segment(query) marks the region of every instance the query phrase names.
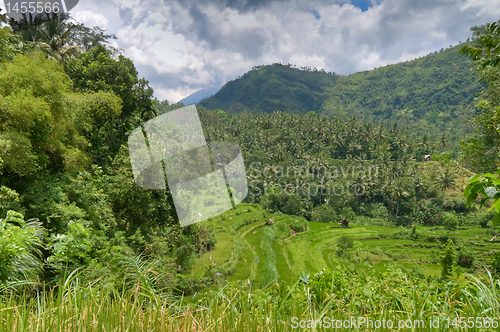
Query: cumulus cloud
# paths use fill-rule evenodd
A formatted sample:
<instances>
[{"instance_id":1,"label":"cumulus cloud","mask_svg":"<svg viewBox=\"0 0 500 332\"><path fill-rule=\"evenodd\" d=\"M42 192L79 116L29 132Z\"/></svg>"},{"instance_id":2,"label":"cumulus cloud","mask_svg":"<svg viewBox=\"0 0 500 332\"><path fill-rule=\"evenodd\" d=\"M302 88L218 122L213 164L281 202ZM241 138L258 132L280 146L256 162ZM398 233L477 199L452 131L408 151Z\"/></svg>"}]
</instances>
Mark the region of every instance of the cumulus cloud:
<instances>
[{"instance_id":1,"label":"cumulus cloud","mask_svg":"<svg viewBox=\"0 0 500 332\"><path fill-rule=\"evenodd\" d=\"M235 78L258 64L267 64L280 61L288 62L301 66L317 67L343 74L355 72L415 58L466 39L471 35L469 27L497 20L500 15L500 0L424 0L420 1L406 0L363 1L289 0L206 0L202 1L188 0L113 0L104 4L91 0L84 5L79 5L75 8L83 10L92 4L92 12L102 13L102 18L109 20L109 33L117 33L119 46L125 50L125 54L135 62L140 74L148 79L159 97L174 102L201 88L220 84ZM81 11L80 18L89 20L88 15ZM109 10L97 10L106 5ZM120 20L110 16L117 13Z\"/></svg>"},{"instance_id":2,"label":"cumulus cloud","mask_svg":"<svg viewBox=\"0 0 500 332\"><path fill-rule=\"evenodd\" d=\"M109 21L108 20L104 15L88 10L84 10L86 11L79 11L73 14L73 18L80 23L84 23L86 26L91 27L97 26L104 30L108 28Z\"/></svg>"}]
</instances>

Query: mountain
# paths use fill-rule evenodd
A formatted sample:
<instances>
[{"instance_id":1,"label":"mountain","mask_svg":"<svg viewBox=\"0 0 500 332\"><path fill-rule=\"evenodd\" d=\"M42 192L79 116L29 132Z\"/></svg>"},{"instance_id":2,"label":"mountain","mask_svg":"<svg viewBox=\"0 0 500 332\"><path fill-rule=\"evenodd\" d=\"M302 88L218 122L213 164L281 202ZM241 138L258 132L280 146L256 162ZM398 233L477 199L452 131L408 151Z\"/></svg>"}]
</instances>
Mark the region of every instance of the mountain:
<instances>
[{"instance_id":1,"label":"mountain","mask_svg":"<svg viewBox=\"0 0 500 332\"><path fill-rule=\"evenodd\" d=\"M194 104L192 103L196 104L201 100L205 98L207 98L215 94L221 87L220 85L208 88L199 90L196 92L179 101L178 103L182 103L185 105Z\"/></svg>"},{"instance_id":2,"label":"mountain","mask_svg":"<svg viewBox=\"0 0 500 332\"><path fill-rule=\"evenodd\" d=\"M381 123L396 124L400 127L412 130L415 134L420 135L427 133L434 135L445 133L449 139L458 142L461 136L472 130L466 120L470 119L475 112L475 99L484 86L471 70L471 61L467 57L457 54L463 44L414 60L387 66L339 78L336 85L326 91L328 97L319 109L319 113L330 116L348 116L355 115L365 120Z\"/></svg>"},{"instance_id":3,"label":"mountain","mask_svg":"<svg viewBox=\"0 0 500 332\"><path fill-rule=\"evenodd\" d=\"M365 120L399 126L413 131L415 135L420 136L426 133L435 136L444 133L455 146L460 138L472 129L466 122L474 113L475 98L484 86L471 70L471 61L467 57L459 55L458 50L464 45L458 45L417 59L349 75L338 75L321 71L313 71L294 68L288 65L276 64L259 67L244 74L241 78L228 82L212 97L201 100L199 104L209 109L222 109L229 113L237 113L245 111L250 113L271 112L277 109L281 111L304 113L311 111L332 117L338 116L347 117L355 115Z\"/></svg>"},{"instance_id":4,"label":"mountain","mask_svg":"<svg viewBox=\"0 0 500 332\"><path fill-rule=\"evenodd\" d=\"M199 104L209 109L222 109L230 113L238 113L244 111L251 113L271 112L277 109L284 111L303 113L318 110L326 99L325 89L333 87L339 77L338 75L321 71L303 70L280 64L267 65L246 73L240 78L227 83L212 97L202 100Z\"/></svg>"}]
</instances>

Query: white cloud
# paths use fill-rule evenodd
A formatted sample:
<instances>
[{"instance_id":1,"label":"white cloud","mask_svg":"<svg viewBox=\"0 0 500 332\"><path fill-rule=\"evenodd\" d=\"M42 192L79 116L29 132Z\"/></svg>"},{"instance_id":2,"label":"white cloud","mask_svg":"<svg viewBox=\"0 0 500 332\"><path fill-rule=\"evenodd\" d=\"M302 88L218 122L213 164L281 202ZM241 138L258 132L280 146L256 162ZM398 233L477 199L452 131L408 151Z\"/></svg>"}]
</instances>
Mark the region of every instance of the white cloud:
<instances>
[{"instance_id":1,"label":"white cloud","mask_svg":"<svg viewBox=\"0 0 500 332\"><path fill-rule=\"evenodd\" d=\"M415 58L466 39L472 33L468 30L472 26L497 20L500 15L500 0L431 0L425 1L403 0L385 0L364 11L345 1L332 2L323 0L304 1L300 0L281 1L239 0L175 1L115 0L105 3L90 0L87 4L75 8L74 13L83 20L100 20L109 26L108 32L118 34L118 44L135 63L141 76L145 76L154 88L156 96L174 102L201 88L222 83L244 73L256 65L282 61L304 66L322 68L342 74L346 74ZM312 12L319 13L319 19Z\"/></svg>"},{"instance_id":2,"label":"white cloud","mask_svg":"<svg viewBox=\"0 0 500 332\"><path fill-rule=\"evenodd\" d=\"M97 26L103 29L107 29L108 27L109 22L107 18L101 14L87 10L83 11L76 11L72 13L73 18L80 23L84 23L86 26L90 27Z\"/></svg>"}]
</instances>

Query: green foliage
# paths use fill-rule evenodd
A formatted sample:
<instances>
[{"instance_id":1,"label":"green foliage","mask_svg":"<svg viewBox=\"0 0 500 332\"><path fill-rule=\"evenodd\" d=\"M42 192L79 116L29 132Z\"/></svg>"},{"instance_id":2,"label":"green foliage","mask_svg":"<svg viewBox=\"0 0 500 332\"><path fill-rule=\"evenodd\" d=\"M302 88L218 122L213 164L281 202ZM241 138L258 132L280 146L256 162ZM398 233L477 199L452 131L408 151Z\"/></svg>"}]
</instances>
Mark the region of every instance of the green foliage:
<instances>
[{"instance_id":1,"label":"green foliage","mask_svg":"<svg viewBox=\"0 0 500 332\"><path fill-rule=\"evenodd\" d=\"M477 174L473 176L469 179L469 184L464 191L464 196L467 197L467 205L468 207L475 202L478 197L481 197L480 205L482 206L491 199L495 200L488 210L489 211L494 210L496 213L492 219L492 225L495 226L500 225L500 168L495 174L487 173L481 175Z\"/></svg>"},{"instance_id":2,"label":"green foliage","mask_svg":"<svg viewBox=\"0 0 500 332\"><path fill-rule=\"evenodd\" d=\"M491 199L495 200L488 210L495 210L496 214L492 219L492 226L500 225L500 184L498 164L498 157L490 155L498 145L500 138L499 128L500 118L499 112L500 108L500 100L499 96L500 86L500 65L498 59L500 40L500 33L498 21L484 26L471 28L475 37L471 44L463 48L461 52L470 56L475 62L475 70L479 77L489 85L483 93L483 99L478 105L482 113L476 117L475 121L478 133L469 140L463 143L463 159L469 162L475 172L491 171L491 173L477 174L469 179L469 185L464 189L464 194L467 199L467 207L471 206L478 197L482 195L481 206Z\"/></svg>"},{"instance_id":3,"label":"green foliage","mask_svg":"<svg viewBox=\"0 0 500 332\"><path fill-rule=\"evenodd\" d=\"M295 215L299 215L302 209L302 204L301 197L295 194L281 193L275 193L271 189L270 192L262 197L260 202L264 208L274 212L280 211L286 214Z\"/></svg>"},{"instance_id":4,"label":"green foliage","mask_svg":"<svg viewBox=\"0 0 500 332\"><path fill-rule=\"evenodd\" d=\"M77 114L67 102L67 96L71 87L64 73L57 63L46 59L36 53L32 55L18 55L11 61L5 64L0 72L0 157L3 161L5 169L20 176L25 176L44 168L73 170L80 169L88 164L88 157L84 150L87 141L81 136L76 127Z\"/></svg>"},{"instance_id":5,"label":"green foliage","mask_svg":"<svg viewBox=\"0 0 500 332\"><path fill-rule=\"evenodd\" d=\"M447 144L445 139L436 144L441 150L455 145L467 130L465 118L473 114L472 106L475 96L482 86L470 70L470 62L466 57L456 54L460 45L437 54L433 54L413 60L347 76L343 76L317 71L300 70L286 65L276 64L261 67L257 70L252 70L236 80L229 82L212 97L202 100L199 104L211 109L223 109L227 112L235 114L245 111L251 113L265 112L270 113L277 109L285 112L305 114L311 111L332 117L348 117L354 115L368 121L390 124L397 123L400 128L412 129L413 135L420 138L422 143L418 150L418 155L429 154L429 141L423 138L424 134L433 135L443 131L451 144Z\"/></svg>"},{"instance_id":6,"label":"green foliage","mask_svg":"<svg viewBox=\"0 0 500 332\"><path fill-rule=\"evenodd\" d=\"M373 218L384 219L388 219L389 213L387 208L381 203L376 203L371 205L370 212L369 212L371 217Z\"/></svg>"},{"instance_id":7,"label":"green foliage","mask_svg":"<svg viewBox=\"0 0 500 332\"><path fill-rule=\"evenodd\" d=\"M20 205L19 194L15 191L5 186L0 186L0 215L3 215L7 213L7 211L12 210L20 210Z\"/></svg>"},{"instance_id":8,"label":"green foliage","mask_svg":"<svg viewBox=\"0 0 500 332\"><path fill-rule=\"evenodd\" d=\"M500 37L499 22L495 22L484 25L472 27L473 35L472 41L461 49L460 52L469 56L474 62L474 70L480 79L487 84L486 90L482 91L480 100L477 106L481 112L475 118L473 124L476 130L475 134L469 136L461 142L462 154L461 160L469 166L473 171L478 173L495 171L499 160L497 152L498 143L500 140L499 126L500 120L499 110L500 104L500 78L499 45Z\"/></svg>"},{"instance_id":9,"label":"green foliage","mask_svg":"<svg viewBox=\"0 0 500 332\"><path fill-rule=\"evenodd\" d=\"M249 71L239 79L229 82L213 96L200 101L200 104L210 109L222 109L233 114L245 111L252 113L266 112L270 113L277 109L282 111L297 112L304 114L310 111L317 111L326 98L323 92L324 88L333 86L339 76L319 71L307 71L280 64L266 65L257 70Z\"/></svg>"},{"instance_id":10,"label":"green foliage","mask_svg":"<svg viewBox=\"0 0 500 332\"><path fill-rule=\"evenodd\" d=\"M343 207L341 210L341 212L335 216L335 220L338 222L340 222L345 219L346 220L349 222L353 222L354 221L356 216L352 208L350 207Z\"/></svg>"},{"instance_id":11,"label":"green foliage","mask_svg":"<svg viewBox=\"0 0 500 332\"><path fill-rule=\"evenodd\" d=\"M51 248L53 255L47 258L47 262L51 264L56 268L63 269L67 266L73 268L77 268L88 264L89 254L92 248L91 233L84 221L73 221L73 220L68 223L68 232L64 234L52 234L50 240L49 248Z\"/></svg>"},{"instance_id":12,"label":"green foliage","mask_svg":"<svg viewBox=\"0 0 500 332\"><path fill-rule=\"evenodd\" d=\"M8 282L24 280L33 281L38 281L38 274L42 271L41 253L44 230L39 222L35 220L24 221L23 215L14 211L8 211L5 218L0 220L0 284Z\"/></svg>"},{"instance_id":13,"label":"green foliage","mask_svg":"<svg viewBox=\"0 0 500 332\"><path fill-rule=\"evenodd\" d=\"M428 226L432 226L437 225L441 221L442 213L442 209L436 204L433 205L429 204L419 204L416 208L415 215L418 222L424 225Z\"/></svg>"},{"instance_id":14,"label":"green foliage","mask_svg":"<svg viewBox=\"0 0 500 332\"><path fill-rule=\"evenodd\" d=\"M448 231L451 232L456 230L458 225L458 218L456 215L452 214L448 214L443 218L442 223L443 227Z\"/></svg>"},{"instance_id":15,"label":"green foliage","mask_svg":"<svg viewBox=\"0 0 500 332\"><path fill-rule=\"evenodd\" d=\"M118 152L122 144L126 144L126 135L143 122L152 118L157 114L153 106L154 102L152 98L153 91L147 80L138 78L136 69L131 60L121 55L114 59L112 52L100 44L86 52L80 54L78 58L65 62L64 67L66 73L72 79L74 87L81 92L89 93L93 92L97 93L104 92L109 94L87 95L95 99L90 107L91 119L93 127L88 130L88 135L95 135L93 143L100 142L94 147L97 164L103 165L109 162L108 157L114 157ZM93 132L94 128L99 128L98 134ZM122 103L117 102L114 96L118 97Z\"/></svg>"},{"instance_id":16,"label":"green foliage","mask_svg":"<svg viewBox=\"0 0 500 332\"><path fill-rule=\"evenodd\" d=\"M325 223L332 222L337 219L335 215L335 210L330 206L325 204L319 206L315 208L314 209L312 213L312 221L317 222L323 222Z\"/></svg>"},{"instance_id":17,"label":"green foliage","mask_svg":"<svg viewBox=\"0 0 500 332\"><path fill-rule=\"evenodd\" d=\"M29 43L27 44L22 43L19 37L12 33L12 31L8 27L0 28L0 64L3 62L12 60L15 56L15 55L35 49Z\"/></svg>"},{"instance_id":18,"label":"green foliage","mask_svg":"<svg viewBox=\"0 0 500 332\"><path fill-rule=\"evenodd\" d=\"M353 241L350 237L346 236L340 236L337 240L336 252L337 256L342 257L346 256L348 249L354 248L353 247Z\"/></svg>"},{"instance_id":19,"label":"green foliage","mask_svg":"<svg viewBox=\"0 0 500 332\"><path fill-rule=\"evenodd\" d=\"M492 264L491 262L492 273L496 278L500 278L500 252L497 252L493 257Z\"/></svg>"},{"instance_id":20,"label":"green foliage","mask_svg":"<svg viewBox=\"0 0 500 332\"><path fill-rule=\"evenodd\" d=\"M500 66L500 21L486 24L485 26L471 28L476 38L473 44L464 46L460 51L460 54L468 55L471 59L475 60L478 65L483 68L487 66ZM483 46L478 48L477 45Z\"/></svg>"},{"instance_id":21,"label":"green foliage","mask_svg":"<svg viewBox=\"0 0 500 332\"><path fill-rule=\"evenodd\" d=\"M51 177L46 177L32 183L30 187L23 193L23 204L27 209L26 214L28 218L39 218L43 224L50 232L59 233L65 233L67 230L67 225L70 220L77 220L85 218L85 211L78 207L75 202L71 202L63 189L64 183Z\"/></svg>"},{"instance_id":22,"label":"green foliage","mask_svg":"<svg viewBox=\"0 0 500 332\"><path fill-rule=\"evenodd\" d=\"M447 243L442 246L441 254L441 258L442 272L441 277L445 280L449 279L452 275L453 268L454 268L457 257L454 244L450 237L447 242Z\"/></svg>"},{"instance_id":23,"label":"green foliage","mask_svg":"<svg viewBox=\"0 0 500 332\"><path fill-rule=\"evenodd\" d=\"M473 250L470 246L470 245L463 243L462 242L459 246L457 256L457 265L458 265L462 267L471 269L475 266L476 260L476 256Z\"/></svg>"},{"instance_id":24,"label":"green foliage","mask_svg":"<svg viewBox=\"0 0 500 332\"><path fill-rule=\"evenodd\" d=\"M148 296L159 294L159 285L161 285L161 281L165 276L157 272L157 268L159 261L148 259L140 254L139 255L132 257L122 255L117 258L119 266L122 266L125 274L124 281L129 289L131 289L134 294L144 294Z\"/></svg>"},{"instance_id":25,"label":"green foliage","mask_svg":"<svg viewBox=\"0 0 500 332\"><path fill-rule=\"evenodd\" d=\"M478 223L482 228L488 228L488 223L495 217L496 213L494 212L489 212L489 213L481 217L481 218Z\"/></svg>"},{"instance_id":26,"label":"green foliage","mask_svg":"<svg viewBox=\"0 0 500 332\"><path fill-rule=\"evenodd\" d=\"M308 224L307 220L303 219L294 219L292 223L291 224L292 229L296 232L303 232L307 230L308 228Z\"/></svg>"}]
</instances>

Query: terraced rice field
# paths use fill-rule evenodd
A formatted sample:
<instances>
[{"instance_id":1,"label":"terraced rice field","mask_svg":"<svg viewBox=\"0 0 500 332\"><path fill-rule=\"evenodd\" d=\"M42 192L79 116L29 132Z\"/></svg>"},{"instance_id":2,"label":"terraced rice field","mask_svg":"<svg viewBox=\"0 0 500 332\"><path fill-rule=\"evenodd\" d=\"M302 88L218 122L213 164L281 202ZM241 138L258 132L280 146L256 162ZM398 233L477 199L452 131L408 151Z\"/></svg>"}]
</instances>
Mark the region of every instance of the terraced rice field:
<instances>
[{"instance_id":1,"label":"terraced rice field","mask_svg":"<svg viewBox=\"0 0 500 332\"><path fill-rule=\"evenodd\" d=\"M238 208L202 223L215 229L217 241L215 249L198 258L192 272L193 277L217 272L223 275L220 277L228 280L249 280L253 284L263 288L269 281L266 277L266 271L275 267L279 282L284 281L291 285L303 272L311 275L324 269L333 270L340 264L359 264L374 273L385 272L392 263L407 269L416 269L425 275L438 275L442 272L439 263L440 242L427 242L393 238L393 234L404 231L401 227L363 226L354 225L350 228L342 228L334 223L326 223L308 222L308 231L295 233L287 226L301 217L267 213L259 205L240 204ZM461 229L451 234L473 246L476 256L486 263L496 251L500 251L500 244L488 242L492 238L491 231L479 228ZM349 250L350 261L341 260L336 253L337 238L344 235L353 239L354 247ZM272 255L264 250L264 233L267 228L274 228L276 238L271 246L275 256L274 263L269 261ZM450 235L440 228L418 227L419 234ZM267 219L273 219L274 225L266 225Z\"/></svg>"}]
</instances>

